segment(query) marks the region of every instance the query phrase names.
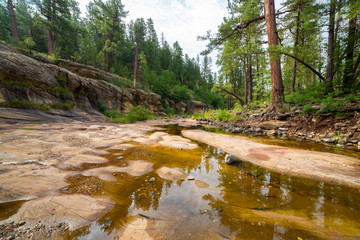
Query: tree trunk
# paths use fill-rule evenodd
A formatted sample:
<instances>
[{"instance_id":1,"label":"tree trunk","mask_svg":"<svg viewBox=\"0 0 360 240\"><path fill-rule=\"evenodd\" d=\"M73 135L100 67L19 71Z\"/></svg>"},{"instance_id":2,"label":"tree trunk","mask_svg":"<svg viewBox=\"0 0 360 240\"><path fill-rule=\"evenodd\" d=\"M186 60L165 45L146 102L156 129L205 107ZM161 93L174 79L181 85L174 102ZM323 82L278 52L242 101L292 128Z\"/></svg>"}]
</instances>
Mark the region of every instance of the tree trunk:
<instances>
[{"instance_id":1,"label":"tree trunk","mask_svg":"<svg viewBox=\"0 0 360 240\"><path fill-rule=\"evenodd\" d=\"M326 75L326 91L329 92L333 90L333 80L332 82L333 76L333 70L334 72L333 65L334 49L335 29L335 16L336 0L331 0L330 7L329 27L328 42L327 66Z\"/></svg>"},{"instance_id":2,"label":"tree trunk","mask_svg":"<svg viewBox=\"0 0 360 240\"><path fill-rule=\"evenodd\" d=\"M110 51L107 51L106 53L105 68L105 72L108 72L108 67L109 61ZM110 41L108 47L110 47L113 40L113 34L111 34L110 37Z\"/></svg>"},{"instance_id":3,"label":"tree trunk","mask_svg":"<svg viewBox=\"0 0 360 240\"><path fill-rule=\"evenodd\" d=\"M252 58L251 53L248 58L248 72L247 70L248 74L247 73L248 81L248 103L251 103L253 99L253 84L252 67Z\"/></svg>"},{"instance_id":4,"label":"tree trunk","mask_svg":"<svg viewBox=\"0 0 360 240\"><path fill-rule=\"evenodd\" d=\"M348 35L346 51L345 64L344 74L343 81L343 90L346 92L350 92L355 79L354 78L355 72L353 72L353 67L354 49L356 30L356 17L355 17L351 19L350 18L349 24Z\"/></svg>"},{"instance_id":5,"label":"tree trunk","mask_svg":"<svg viewBox=\"0 0 360 240\"><path fill-rule=\"evenodd\" d=\"M50 56L54 55L55 47L55 34L50 28L48 31L48 55Z\"/></svg>"},{"instance_id":6,"label":"tree trunk","mask_svg":"<svg viewBox=\"0 0 360 240\"><path fill-rule=\"evenodd\" d=\"M300 16L301 12L299 7L296 21L296 27L294 39L294 53L295 57L297 55L296 53L299 40L299 36L300 20ZM292 94L295 90L296 79L297 65L297 61L295 58L293 61L292 78L291 87L290 91Z\"/></svg>"},{"instance_id":7,"label":"tree trunk","mask_svg":"<svg viewBox=\"0 0 360 240\"><path fill-rule=\"evenodd\" d=\"M246 57L243 61L244 63L243 67L244 77L244 96L245 104L249 103L248 102L248 86L247 79L248 79L247 75L246 62Z\"/></svg>"},{"instance_id":8,"label":"tree trunk","mask_svg":"<svg viewBox=\"0 0 360 240\"><path fill-rule=\"evenodd\" d=\"M272 85L272 108L276 110L281 107L285 104L284 93L284 89L282 80L281 67L280 59L278 56L274 56L274 53L270 51L269 56L270 54L270 66ZM269 47L278 46L278 35L275 16L275 9L274 0L264 0L265 18L267 28L268 42Z\"/></svg>"},{"instance_id":9,"label":"tree trunk","mask_svg":"<svg viewBox=\"0 0 360 240\"><path fill-rule=\"evenodd\" d=\"M12 0L8 0L7 4L8 6L9 13L12 25L12 27L13 35L14 39L18 41L19 40L17 27L15 15L13 5Z\"/></svg>"},{"instance_id":10,"label":"tree trunk","mask_svg":"<svg viewBox=\"0 0 360 240\"><path fill-rule=\"evenodd\" d=\"M184 86L184 81L182 71L180 71L180 74L182 86Z\"/></svg>"},{"instance_id":11,"label":"tree trunk","mask_svg":"<svg viewBox=\"0 0 360 240\"><path fill-rule=\"evenodd\" d=\"M133 76L134 74L133 88L137 87L136 86L136 77L138 65L138 52L139 50L137 45L136 44L136 48L135 55L134 63Z\"/></svg>"}]
</instances>

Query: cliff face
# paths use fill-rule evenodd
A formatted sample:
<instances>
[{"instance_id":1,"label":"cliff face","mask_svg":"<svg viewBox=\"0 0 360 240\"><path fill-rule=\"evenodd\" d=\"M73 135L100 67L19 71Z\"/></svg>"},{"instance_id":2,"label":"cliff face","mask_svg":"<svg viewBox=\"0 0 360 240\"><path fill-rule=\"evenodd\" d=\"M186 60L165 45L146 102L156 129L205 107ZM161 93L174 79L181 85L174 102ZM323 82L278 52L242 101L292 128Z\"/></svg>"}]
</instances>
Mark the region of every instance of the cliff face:
<instances>
[{"instance_id":1,"label":"cliff face","mask_svg":"<svg viewBox=\"0 0 360 240\"><path fill-rule=\"evenodd\" d=\"M124 79L91 66L81 64L66 60L52 60L42 55L22 52L0 43L0 107L5 107L32 108L45 110L56 109L82 109L93 113L93 109L99 109L103 108L114 109L126 112L130 110L133 106L138 105L150 110L155 114L164 115L164 107L169 107L180 113L186 112L191 113L203 112L206 105L197 101L189 101L188 104L171 100L167 100L161 101L161 96L154 93L148 93L139 89L125 88L131 84L128 80Z\"/></svg>"},{"instance_id":2,"label":"cliff face","mask_svg":"<svg viewBox=\"0 0 360 240\"><path fill-rule=\"evenodd\" d=\"M0 103L4 105L15 100L30 103L47 108L58 108L65 105L76 108L89 109L97 109L102 105L106 104L109 109L113 109L127 111L134 105L140 105L156 113L160 113L164 110L160 101L162 97L154 93L148 94L141 90L127 89L123 90L110 82L116 81L116 77L108 73L92 67L63 60L52 63L50 61L46 61L38 55L33 58L28 57L6 46L0 46Z\"/></svg>"}]
</instances>

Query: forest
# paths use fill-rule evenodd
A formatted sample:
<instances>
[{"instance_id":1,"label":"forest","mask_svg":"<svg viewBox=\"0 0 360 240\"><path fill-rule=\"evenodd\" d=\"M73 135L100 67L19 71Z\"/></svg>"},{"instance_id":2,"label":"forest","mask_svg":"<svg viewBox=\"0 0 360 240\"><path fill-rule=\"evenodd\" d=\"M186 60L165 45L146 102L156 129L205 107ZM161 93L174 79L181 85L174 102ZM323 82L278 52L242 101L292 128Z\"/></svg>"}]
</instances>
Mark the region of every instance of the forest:
<instances>
[{"instance_id":1,"label":"forest","mask_svg":"<svg viewBox=\"0 0 360 240\"><path fill-rule=\"evenodd\" d=\"M131 81L134 88L147 89L159 94L165 99L171 99L186 102L191 98L197 99L215 108L221 108L225 107L223 98L219 94L211 92L216 76L211 71L211 58L206 56L197 59L191 58L184 52L177 41L171 47L163 36L167 33L161 33L160 37L155 30L153 20L140 18L126 24L127 11L125 6L118 0L111 0L107 1L97 0L90 2L87 7L86 17L80 17L80 10L77 2L72 0L54 0L34 1L21 0L17 1L2 1L0 8L0 41L35 52L44 53L54 58L66 59L97 67L107 72L114 73ZM119 85L125 84L119 81Z\"/></svg>"},{"instance_id":2,"label":"forest","mask_svg":"<svg viewBox=\"0 0 360 240\"><path fill-rule=\"evenodd\" d=\"M54 58L62 58L97 67L130 80L134 88L148 89L164 97L185 102L192 98L203 102L212 108L232 108L237 105L254 104L262 102L272 102L274 109L284 108L288 102L303 105L311 101L324 105L330 110L341 107L341 103L345 101L359 102L360 77L360 41L359 22L360 2L355 0L292 0L282 1L280 9L275 9L274 0L228 1L228 14L215 33L208 31L206 35L201 35L203 30L199 30L198 40L208 41L208 46L202 53L202 60L191 58L184 52L177 41L171 47L164 38L165 33L157 34L151 17L146 20L142 18L126 23L127 11L121 0L94 0L88 4L86 17L81 17L77 1L71 0L37 0L33 1L21 0L15 1L7 0L0 4L0 40L5 43L41 53L45 53ZM212 59L207 55L215 49L219 52L216 64L221 68L217 74L211 71Z\"/></svg>"},{"instance_id":3,"label":"forest","mask_svg":"<svg viewBox=\"0 0 360 240\"><path fill-rule=\"evenodd\" d=\"M248 1L228 1L229 17L225 18L216 34L209 32L204 36L199 36L200 40L211 40L205 53L217 49L221 52L217 63L221 66L217 89L228 94L243 105L256 101L271 100L275 109L285 107L285 102L303 105L309 101L315 103L325 105L324 112L340 108L343 101L359 101L360 83L359 79L360 49L359 15L360 9L360 2L353 0L335 0L327 1L305 0L289 0L281 2L281 8L275 10L274 0L259 1L255 0ZM334 98L340 100L334 102ZM310 104L308 109L312 110Z\"/></svg>"}]
</instances>

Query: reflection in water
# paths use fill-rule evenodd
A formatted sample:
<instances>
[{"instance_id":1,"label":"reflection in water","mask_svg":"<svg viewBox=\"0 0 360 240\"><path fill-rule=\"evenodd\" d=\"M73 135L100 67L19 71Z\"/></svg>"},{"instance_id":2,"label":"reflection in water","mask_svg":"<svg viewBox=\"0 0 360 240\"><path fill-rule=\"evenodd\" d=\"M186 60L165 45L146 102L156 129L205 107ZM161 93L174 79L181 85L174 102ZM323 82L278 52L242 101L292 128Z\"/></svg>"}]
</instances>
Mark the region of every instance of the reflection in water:
<instances>
[{"instance_id":1,"label":"reflection in water","mask_svg":"<svg viewBox=\"0 0 360 240\"><path fill-rule=\"evenodd\" d=\"M156 234L150 235L156 239L341 239L354 239L360 237L360 194L358 190L347 187L324 183L319 181L289 176L265 169L246 162L240 162L234 165L227 165L223 163L225 153L218 149L213 148L200 143L200 148L192 150L179 150L166 147L137 146L126 151L121 161L110 155L111 162L106 165L116 165L120 166L128 160L142 160L154 163L154 170L162 166L182 168L186 173L210 185L202 188L196 185L194 181L170 181L162 179L154 171L137 178L124 173L116 175L117 181L104 183L104 193L114 200L115 206L111 211L98 221L89 226L70 233L67 237L73 239L106 239L121 238L124 230L134 219L139 218L151 221L151 227L147 226L148 231ZM132 229L143 226L131 225Z\"/></svg>"}]
</instances>

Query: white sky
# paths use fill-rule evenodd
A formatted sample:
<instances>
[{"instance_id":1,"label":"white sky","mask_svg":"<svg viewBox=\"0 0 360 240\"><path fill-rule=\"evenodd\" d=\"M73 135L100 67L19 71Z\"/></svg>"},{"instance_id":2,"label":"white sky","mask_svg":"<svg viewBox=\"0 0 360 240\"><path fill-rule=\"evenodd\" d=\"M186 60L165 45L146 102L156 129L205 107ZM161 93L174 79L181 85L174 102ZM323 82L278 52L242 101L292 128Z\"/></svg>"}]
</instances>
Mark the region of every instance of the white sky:
<instances>
[{"instance_id":1,"label":"white sky","mask_svg":"<svg viewBox=\"0 0 360 240\"><path fill-rule=\"evenodd\" d=\"M184 55L186 52L191 58L195 58L201 52L206 49L206 42L202 41L197 41L197 36L201 35L205 35L208 30L212 30L213 33L217 32L218 27L221 23L224 17L228 16L227 9L227 0L121 0L125 6L125 10L129 12L126 23L141 17L145 19L152 18L159 40L163 31L165 39L171 47L175 41L178 41L183 50ZM82 15L85 16L86 6L90 0L78 0ZM216 59L216 51L210 55L213 61L212 68L214 72L218 70L215 65ZM282 0L276 0L277 9Z\"/></svg>"}]
</instances>

